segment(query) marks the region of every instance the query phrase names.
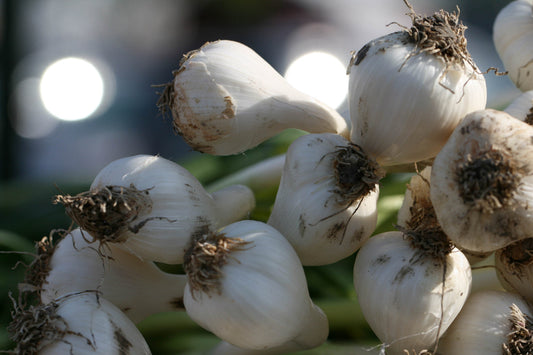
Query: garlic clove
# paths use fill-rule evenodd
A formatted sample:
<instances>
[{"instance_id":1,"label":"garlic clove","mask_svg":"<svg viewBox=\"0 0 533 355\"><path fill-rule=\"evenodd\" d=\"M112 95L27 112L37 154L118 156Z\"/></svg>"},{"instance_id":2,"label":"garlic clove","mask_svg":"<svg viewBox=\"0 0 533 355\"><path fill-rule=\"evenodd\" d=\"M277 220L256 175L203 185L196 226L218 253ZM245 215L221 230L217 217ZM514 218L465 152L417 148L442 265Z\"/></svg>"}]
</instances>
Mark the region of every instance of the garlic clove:
<instances>
[{"instance_id":1,"label":"garlic clove","mask_svg":"<svg viewBox=\"0 0 533 355\"><path fill-rule=\"evenodd\" d=\"M90 191L76 196L58 196L55 201L64 204L68 215L94 238L108 242L120 243L125 249L143 259L171 264L179 264L183 262L183 254L192 236L222 227L221 223L230 223L243 218L247 212L242 207L253 207L253 194L244 187L238 187L235 194L221 193L213 196L207 192L196 178L184 168L173 162L157 156L145 155L139 155L114 160L98 173L90 187ZM225 204L233 208L224 210L219 207ZM236 205L241 207L233 209Z\"/></svg>"},{"instance_id":2,"label":"garlic clove","mask_svg":"<svg viewBox=\"0 0 533 355\"><path fill-rule=\"evenodd\" d=\"M446 234L457 247L476 252L490 252L503 247L515 241L533 236L533 213L530 207L533 202L533 162L531 158L533 151L533 127L526 124L503 112L487 109L468 114L454 132L434 161L431 178L431 198L438 220Z\"/></svg>"},{"instance_id":3,"label":"garlic clove","mask_svg":"<svg viewBox=\"0 0 533 355\"><path fill-rule=\"evenodd\" d=\"M183 294L187 276L164 273L152 262L144 261L111 243L103 246L97 241L90 244L86 238L90 236L79 229L75 229L65 236L54 245L41 240L40 249L49 248L45 253L49 253L48 260L41 259L39 265L46 265L46 270L34 269L43 283L37 281L42 303L46 304L68 294L90 290L97 291L124 312L133 322L137 323L148 316L160 312L169 311L184 310L183 301Z\"/></svg>"},{"instance_id":4,"label":"garlic clove","mask_svg":"<svg viewBox=\"0 0 533 355\"><path fill-rule=\"evenodd\" d=\"M14 339L17 344L15 352L20 354L31 353L36 353L44 355L69 354L99 354L103 355L112 354L151 354L150 350L145 340L140 332L131 321L118 308L95 292L82 292L66 295L48 304L21 309L17 308L14 314L14 318L10 326Z\"/></svg>"},{"instance_id":5,"label":"garlic clove","mask_svg":"<svg viewBox=\"0 0 533 355\"><path fill-rule=\"evenodd\" d=\"M411 28L389 34L369 42L353 55L349 68L349 106L352 125L350 141L360 146L383 166L401 165L432 158L438 153L456 126L466 113L485 108L487 95L485 80L467 50L463 26L455 13L448 13L442 10L432 16L421 17L409 6L413 24Z\"/></svg>"},{"instance_id":6,"label":"garlic clove","mask_svg":"<svg viewBox=\"0 0 533 355\"><path fill-rule=\"evenodd\" d=\"M493 28L493 41L496 49L511 79L518 89L525 91L533 89L533 50L531 43L533 40L533 0L516 0L509 3L499 12L494 21Z\"/></svg>"},{"instance_id":7,"label":"garlic clove","mask_svg":"<svg viewBox=\"0 0 533 355\"><path fill-rule=\"evenodd\" d=\"M533 125L533 90L524 92L520 95L507 106L504 111L514 117L531 125Z\"/></svg>"},{"instance_id":8,"label":"garlic clove","mask_svg":"<svg viewBox=\"0 0 533 355\"><path fill-rule=\"evenodd\" d=\"M314 347L325 341L328 335L328 324L327 319L321 310L315 306L309 296L304 270L295 252L288 242L278 231L264 223L253 221L240 221L227 226L217 233L207 234L200 238L196 238L187 252L184 266L189 280L185 289L184 302L186 310L190 317L201 326L226 341L240 348L256 350L274 348L295 340L303 347ZM309 340L308 333L313 335Z\"/></svg>"},{"instance_id":9,"label":"garlic clove","mask_svg":"<svg viewBox=\"0 0 533 355\"><path fill-rule=\"evenodd\" d=\"M197 150L214 155L227 155L236 154L254 147L269 138L288 128L297 128L311 133L328 132L348 135L346 120L332 108L293 87L273 68L261 57L250 48L241 43L227 40L206 43L200 48L185 55L178 70L174 72L174 79L165 91L159 104L162 107L169 106L173 116L174 127L189 145Z\"/></svg>"},{"instance_id":10,"label":"garlic clove","mask_svg":"<svg viewBox=\"0 0 533 355\"><path fill-rule=\"evenodd\" d=\"M504 288L508 291L518 293L528 302L533 304L533 290L532 286L533 282L533 238L528 238L516 242L496 251L495 256L495 265L497 276Z\"/></svg>"},{"instance_id":11,"label":"garlic clove","mask_svg":"<svg viewBox=\"0 0 533 355\"><path fill-rule=\"evenodd\" d=\"M288 149L279 187L268 223L282 233L291 243L304 265L320 265L333 263L353 254L375 230L377 221L377 201L379 193L378 182L384 174L380 167L359 148L339 135L326 133L301 136L292 143Z\"/></svg>"},{"instance_id":12,"label":"garlic clove","mask_svg":"<svg viewBox=\"0 0 533 355\"><path fill-rule=\"evenodd\" d=\"M405 350L419 352L423 350L432 350L439 337L445 332L460 311L470 291L471 283L471 268L466 258L456 247L439 256L430 254L426 251L412 245L402 232L393 231L376 235L370 238L357 253L354 268L354 284L359 304L366 320L376 335L382 342L388 354L405 354ZM434 248L427 241L428 249Z\"/></svg>"},{"instance_id":13,"label":"garlic clove","mask_svg":"<svg viewBox=\"0 0 533 355\"><path fill-rule=\"evenodd\" d=\"M444 355L466 354L473 355L529 354L532 348L531 331L533 330L531 321L532 314L529 306L519 295L502 291L491 291L476 292L470 296L461 312L439 343L438 353Z\"/></svg>"}]
</instances>

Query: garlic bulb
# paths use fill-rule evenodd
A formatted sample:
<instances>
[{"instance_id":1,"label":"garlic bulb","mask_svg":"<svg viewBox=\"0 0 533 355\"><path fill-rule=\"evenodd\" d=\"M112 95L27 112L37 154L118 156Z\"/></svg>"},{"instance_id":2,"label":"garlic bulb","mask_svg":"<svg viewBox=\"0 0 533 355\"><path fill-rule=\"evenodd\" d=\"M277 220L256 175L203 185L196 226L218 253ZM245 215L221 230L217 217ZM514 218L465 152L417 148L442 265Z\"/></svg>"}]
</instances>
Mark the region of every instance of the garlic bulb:
<instances>
[{"instance_id":1,"label":"garlic bulb","mask_svg":"<svg viewBox=\"0 0 533 355\"><path fill-rule=\"evenodd\" d=\"M103 355L114 354L150 354L150 350L142 335L132 322L115 306L96 292L83 292L66 295L50 303L23 309L17 308L12 322L9 327L17 346L14 352L21 354L55 355L60 354L90 355L99 354Z\"/></svg>"},{"instance_id":2,"label":"garlic bulb","mask_svg":"<svg viewBox=\"0 0 533 355\"><path fill-rule=\"evenodd\" d=\"M174 127L189 145L196 150L215 155L229 155L239 153L254 147L269 138L288 128L295 128L314 133L328 132L348 135L347 121L333 109L293 87L273 68L261 57L250 48L241 43L227 40L214 41L210 42L184 56L178 70L174 72L174 79L162 95L159 105L164 108L168 105L172 113Z\"/></svg>"},{"instance_id":3,"label":"garlic bulb","mask_svg":"<svg viewBox=\"0 0 533 355\"><path fill-rule=\"evenodd\" d=\"M73 196L57 196L56 201L64 205L67 213L74 221L94 238L108 242L116 242L132 253L143 259L171 264L182 263L185 250L193 235L216 229L245 217L255 205L255 199L251 190L247 187L231 188L232 194L221 191L209 195L195 177L178 164L157 156L145 155L137 155L116 160L104 167L95 178L88 192Z\"/></svg>"},{"instance_id":4,"label":"garlic bulb","mask_svg":"<svg viewBox=\"0 0 533 355\"><path fill-rule=\"evenodd\" d=\"M184 310L183 303L183 294L186 281L185 275L175 275L162 272L153 262L143 261L111 243L103 246L97 241L90 244L86 238L90 236L79 229L75 229L65 236L56 244L49 243L48 260L41 259L39 265L46 265L45 270L35 269L42 281L39 285L42 304L49 303L67 294L90 290L99 291L101 295L118 307L135 323L154 313L176 310ZM41 241L41 248L45 247Z\"/></svg>"},{"instance_id":5,"label":"garlic bulb","mask_svg":"<svg viewBox=\"0 0 533 355\"><path fill-rule=\"evenodd\" d=\"M533 303L533 238L529 238L518 241L498 250L495 254L495 265L498 278L505 289L511 292L515 292L519 294L528 302Z\"/></svg>"},{"instance_id":6,"label":"garlic bulb","mask_svg":"<svg viewBox=\"0 0 533 355\"><path fill-rule=\"evenodd\" d=\"M388 354L405 354L404 350L413 351L432 350L439 337L445 332L460 311L469 293L471 285L471 269L466 257L457 249L447 245L445 241L434 239L430 233L418 235L418 239L412 235L408 236L397 230L372 236L358 251L354 266L354 284L359 304L365 318L377 337L383 342Z\"/></svg>"},{"instance_id":7,"label":"garlic bulb","mask_svg":"<svg viewBox=\"0 0 533 355\"><path fill-rule=\"evenodd\" d=\"M326 133L304 135L295 140L288 149L280 184L268 223L282 233L291 243L304 265L320 265L332 263L353 254L372 233L376 227L377 219L377 201L379 193L378 181L384 174L376 163L357 146L338 135Z\"/></svg>"},{"instance_id":8,"label":"garlic bulb","mask_svg":"<svg viewBox=\"0 0 533 355\"><path fill-rule=\"evenodd\" d=\"M431 170L431 166L426 166L423 170L413 176L410 181L406 190L402 204L398 212L398 225L403 228L409 228L421 223L427 226L441 229L436 216L430 196ZM471 265L485 259L493 253L491 252L474 252L464 249L460 249L462 253L466 256Z\"/></svg>"},{"instance_id":9,"label":"garlic bulb","mask_svg":"<svg viewBox=\"0 0 533 355\"><path fill-rule=\"evenodd\" d=\"M184 302L187 313L201 326L233 345L243 349L264 350L281 346L293 341L302 349L315 347L323 343L328 335L328 324L326 316L310 299L303 267L290 244L278 231L266 224L256 221L241 221L232 224L215 233L207 234L194 240L187 252L184 266L189 280L185 289Z\"/></svg>"},{"instance_id":10,"label":"garlic bulb","mask_svg":"<svg viewBox=\"0 0 533 355\"><path fill-rule=\"evenodd\" d=\"M520 95L507 106L504 111L512 116L521 120L533 126L533 90L524 92Z\"/></svg>"},{"instance_id":11,"label":"garlic bulb","mask_svg":"<svg viewBox=\"0 0 533 355\"><path fill-rule=\"evenodd\" d=\"M533 48L531 44L533 41L533 0L518 0L510 2L497 15L493 25L493 39L495 47L511 79L518 89L525 91L533 89Z\"/></svg>"},{"instance_id":12,"label":"garlic bulb","mask_svg":"<svg viewBox=\"0 0 533 355\"><path fill-rule=\"evenodd\" d=\"M459 315L448 330L439 343L438 353L442 355L454 355L458 354L479 355L525 354L530 354L533 349L532 334L533 329L531 321L532 313L528 304L519 295L502 291L481 291L471 295Z\"/></svg>"},{"instance_id":13,"label":"garlic bulb","mask_svg":"<svg viewBox=\"0 0 533 355\"><path fill-rule=\"evenodd\" d=\"M431 198L438 220L446 234L457 247L477 252L490 252L503 247L515 241L533 236L533 163L531 159L533 152L533 127L503 112L487 109L468 114L454 132L434 161L431 178Z\"/></svg>"},{"instance_id":14,"label":"garlic bulb","mask_svg":"<svg viewBox=\"0 0 533 355\"><path fill-rule=\"evenodd\" d=\"M469 112L485 108L487 94L485 81L466 48L465 28L458 19L458 14L441 11L427 17L420 17L408 4L413 24L411 28L375 39L364 46L353 56L349 66L349 107L352 124L351 141L360 146L383 166L398 165L432 158L437 154L461 119Z\"/></svg>"}]
</instances>

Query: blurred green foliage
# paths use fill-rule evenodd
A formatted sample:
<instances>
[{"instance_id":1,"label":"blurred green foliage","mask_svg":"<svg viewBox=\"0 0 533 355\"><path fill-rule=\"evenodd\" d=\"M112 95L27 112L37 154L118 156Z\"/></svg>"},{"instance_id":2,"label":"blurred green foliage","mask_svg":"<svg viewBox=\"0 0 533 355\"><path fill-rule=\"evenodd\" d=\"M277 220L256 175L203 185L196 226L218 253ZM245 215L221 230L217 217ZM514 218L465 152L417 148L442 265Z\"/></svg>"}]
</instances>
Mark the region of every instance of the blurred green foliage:
<instances>
[{"instance_id":1,"label":"blurred green foliage","mask_svg":"<svg viewBox=\"0 0 533 355\"><path fill-rule=\"evenodd\" d=\"M17 294L17 284L23 280L25 269L23 265L31 263L35 242L48 235L53 229L68 228L71 224L62 207L52 204L52 197L58 193L76 194L88 189L90 182L69 182L60 183L49 182L31 183L16 182L0 185L0 248L2 255L0 262L0 293L2 308L0 312L0 349L10 349L13 345L9 340L6 328L11 319L10 312L13 307L8 293ZM353 287L352 272L355 255L333 264L313 267L305 267L310 293L314 301L324 309L330 321L330 341L315 351L305 352L312 354L328 353L341 354L355 354L361 345L375 345L377 341L361 314ZM206 351L217 343L218 339L192 322L183 311L153 315L140 323L139 327L145 336L154 354L198 354ZM178 163L187 168L205 187L226 176L270 157L285 153L291 142L304 133L296 130L289 130L240 155L220 157L197 153L192 159ZM402 200L410 174L391 174L382 179L378 207L378 226L375 233L392 230L396 219L396 214ZM257 205L250 218L262 221L267 221L277 190L277 185L260 190L255 190ZM165 266L168 270L181 271L179 267Z\"/></svg>"}]
</instances>

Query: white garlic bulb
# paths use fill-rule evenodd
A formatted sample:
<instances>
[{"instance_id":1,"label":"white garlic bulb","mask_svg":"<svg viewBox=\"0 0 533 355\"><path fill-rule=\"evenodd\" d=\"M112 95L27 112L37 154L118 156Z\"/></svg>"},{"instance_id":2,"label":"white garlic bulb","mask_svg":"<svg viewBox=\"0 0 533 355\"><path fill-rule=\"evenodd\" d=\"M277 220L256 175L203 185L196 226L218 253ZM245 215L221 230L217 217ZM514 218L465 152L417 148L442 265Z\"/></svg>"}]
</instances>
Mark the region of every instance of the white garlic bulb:
<instances>
[{"instance_id":1,"label":"white garlic bulb","mask_svg":"<svg viewBox=\"0 0 533 355\"><path fill-rule=\"evenodd\" d=\"M202 238L196 238L188 250L184 264L189 280L185 288L184 303L187 312L193 320L225 341L243 349L262 350L274 348L292 342L296 343L302 349L316 347L326 340L329 328L326 316L311 300L308 291L304 270L295 252L289 243L277 230L266 224L256 221L240 221L227 226L217 233L207 234Z\"/></svg>"},{"instance_id":2,"label":"white garlic bulb","mask_svg":"<svg viewBox=\"0 0 533 355\"><path fill-rule=\"evenodd\" d=\"M239 153L254 147L269 138L288 128L295 128L314 133L328 132L348 135L347 121L333 109L293 87L273 68L261 57L250 48L241 43L227 40L206 43L200 48L187 54L180 63L179 69L174 72L174 79L162 95L160 106L169 106L173 116L174 127L189 145L196 150L215 155L229 155Z\"/></svg>"},{"instance_id":3,"label":"white garlic bulb","mask_svg":"<svg viewBox=\"0 0 533 355\"><path fill-rule=\"evenodd\" d=\"M485 108L487 95L485 80L467 50L464 34L465 27L460 22L457 14L440 11L432 16L421 17L411 8L412 27L399 32L392 33L369 42L354 55L349 66L349 105L352 124L351 141L360 146L383 166L397 165L429 159L437 154L461 119L469 112Z\"/></svg>"},{"instance_id":4,"label":"white garlic bulb","mask_svg":"<svg viewBox=\"0 0 533 355\"><path fill-rule=\"evenodd\" d=\"M530 354L533 346L531 337L532 325L532 313L528 304L519 295L502 291L480 291L471 295L468 299L461 312L439 343L438 353L442 355L455 355L459 354L478 355L525 354Z\"/></svg>"},{"instance_id":5,"label":"white garlic bulb","mask_svg":"<svg viewBox=\"0 0 533 355\"><path fill-rule=\"evenodd\" d=\"M533 41L533 0L515 0L506 5L497 15L493 25L493 41L496 49L511 79L518 89L524 91L533 90L533 46L530 45Z\"/></svg>"},{"instance_id":6,"label":"white garlic bulb","mask_svg":"<svg viewBox=\"0 0 533 355\"><path fill-rule=\"evenodd\" d=\"M75 196L57 196L56 201L65 205L66 211L78 225L94 238L109 242L115 242L142 259L172 264L181 264L185 250L193 235L216 229L245 217L255 207L255 197L248 187L227 187L232 192L220 191L209 194L195 177L184 168L173 162L158 156L144 155L137 155L116 160L110 163L99 172L92 183L89 191Z\"/></svg>"},{"instance_id":7,"label":"white garlic bulb","mask_svg":"<svg viewBox=\"0 0 533 355\"><path fill-rule=\"evenodd\" d=\"M82 292L66 295L47 304L16 310L10 328L14 335L17 346L15 352L21 354L30 354L50 355L65 354L84 355L133 354L145 355L151 353L145 340L140 332L127 316L122 313L118 308L95 292Z\"/></svg>"},{"instance_id":8,"label":"white garlic bulb","mask_svg":"<svg viewBox=\"0 0 533 355\"><path fill-rule=\"evenodd\" d=\"M515 241L533 236L533 162L531 158L533 154L533 127L501 111L487 109L468 114L454 132L434 161L431 178L431 198L438 220L446 234L457 247L476 252L490 252L503 247Z\"/></svg>"},{"instance_id":9,"label":"white garlic bulb","mask_svg":"<svg viewBox=\"0 0 533 355\"><path fill-rule=\"evenodd\" d=\"M304 265L320 265L333 263L351 255L367 240L376 228L377 218L377 201L379 193L378 182L384 174L374 160L370 158L358 147L336 134L325 133L304 135L295 140L288 149L280 184L268 223L282 233L291 243Z\"/></svg>"},{"instance_id":10,"label":"white garlic bulb","mask_svg":"<svg viewBox=\"0 0 533 355\"><path fill-rule=\"evenodd\" d=\"M100 292L102 296L111 302L125 313L133 322L137 323L148 316L162 311L184 310L183 301L183 294L186 281L186 275L176 275L163 272L152 262L144 261L120 248L112 243L102 246L98 240L90 244L87 239L91 237L79 229L75 229L65 236L56 244L50 246L46 270L38 270L45 273L40 275L42 282L40 287L41 302L47 304L67 294L91 290Z\"/></svg>"},{"instance_id":11,"label":"white garlic bulb","mask_svg":"<svg viewBox=\"0 0 533 355\"><path fill-rule=\"evenodd\" d=\"M533 90L530 90L523 93L516 98L506 107L504 111L512 116L521 120L533 126Z\"/></svg>"},{"instance_id":12,"label":"white garlic bulb","mask_svg":"<svg viewBox=\"0 0 533 355\"><path fill-rule=\"evenodd\" d=\"M445 332L460 311L470 291L471 283L471 268L466 258L458 249L449 247L444 241L429 239L431 235L419 235L418 244L413 244L411 239L398 230L372 236L358 251L354 267L354 284L359 304L366 320L376 335L382 342L388 354L405 354L404 350L413 351L432 350L439 337Z\"/></svg>"},{"instance_id":13,"label":"white garlic bulb","mask_svg":"<svg viewBox=\"0 0 533 355\"><path fill-rule=\"evenodd\" d=\"M515 242L495 252L495 266L498 278L503 286L506 290L520 294L528 303L533 304L533 238L528 238Z\"/></svg>"}]
</instances>

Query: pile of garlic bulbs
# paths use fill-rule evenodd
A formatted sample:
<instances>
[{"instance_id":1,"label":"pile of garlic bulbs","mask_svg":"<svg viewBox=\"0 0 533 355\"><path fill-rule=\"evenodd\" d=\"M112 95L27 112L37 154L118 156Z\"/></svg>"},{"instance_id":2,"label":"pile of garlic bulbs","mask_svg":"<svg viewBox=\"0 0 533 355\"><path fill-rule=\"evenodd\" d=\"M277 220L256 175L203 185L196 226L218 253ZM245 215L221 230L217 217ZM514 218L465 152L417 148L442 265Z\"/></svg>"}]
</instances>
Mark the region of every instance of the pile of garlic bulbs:
<instances>
[{"instance_id":1,"label":"pile of garlic bulbs","mask_svg":"<svg viewBox=\"0 0 533 355\"><path fill-rule=\"evenodd\" d=\"M165 311L185 311L195 323L222 339L212 354L282 354L316 348L328 340L328 316L310 297L304 266L325 266L355 255L353 270L354 286L363 315L381 343L380 352L390 354L527 354L533 350L531 266L533 259L533 103L530 71L533 66L533 0L515 0L502 10L494 26L494 41L512 81L525 92L503 112L488 108L484 75L468 52L459 14L441 10L430 16L419 16L406 0L412 26L371 41L354 53L348 66L350 119L294 88L251 48L228 39L210 42L184 56L157 105L172 114L174 128L192 148L211 155L231 155L247 151L289 127L309 132L293 141L285 155L268 162L268 174L259 166L248 171L242 181L272 177L280 182L268 221L248 219L255 205L254 190L238 182L210 194L184 167L158 156L140 155L114 160L98 173L88 191L73 195L57 195L53 202L63 206L77 228L52 233L37 243L38 255L29 268L14 309L10 329L18 353L97 353L146 354L151 352L135 324L150 315ZM388 171L416 169L409 183L394 231L374 235L381 181ZM476 271L470 265L494 256L496 273L501 282L491 290L475 288ZM184 275L164 273L156 263L182 265ZM520 56L508 54L515 41L523 50Z\"/></svg>"}]
</instances>

